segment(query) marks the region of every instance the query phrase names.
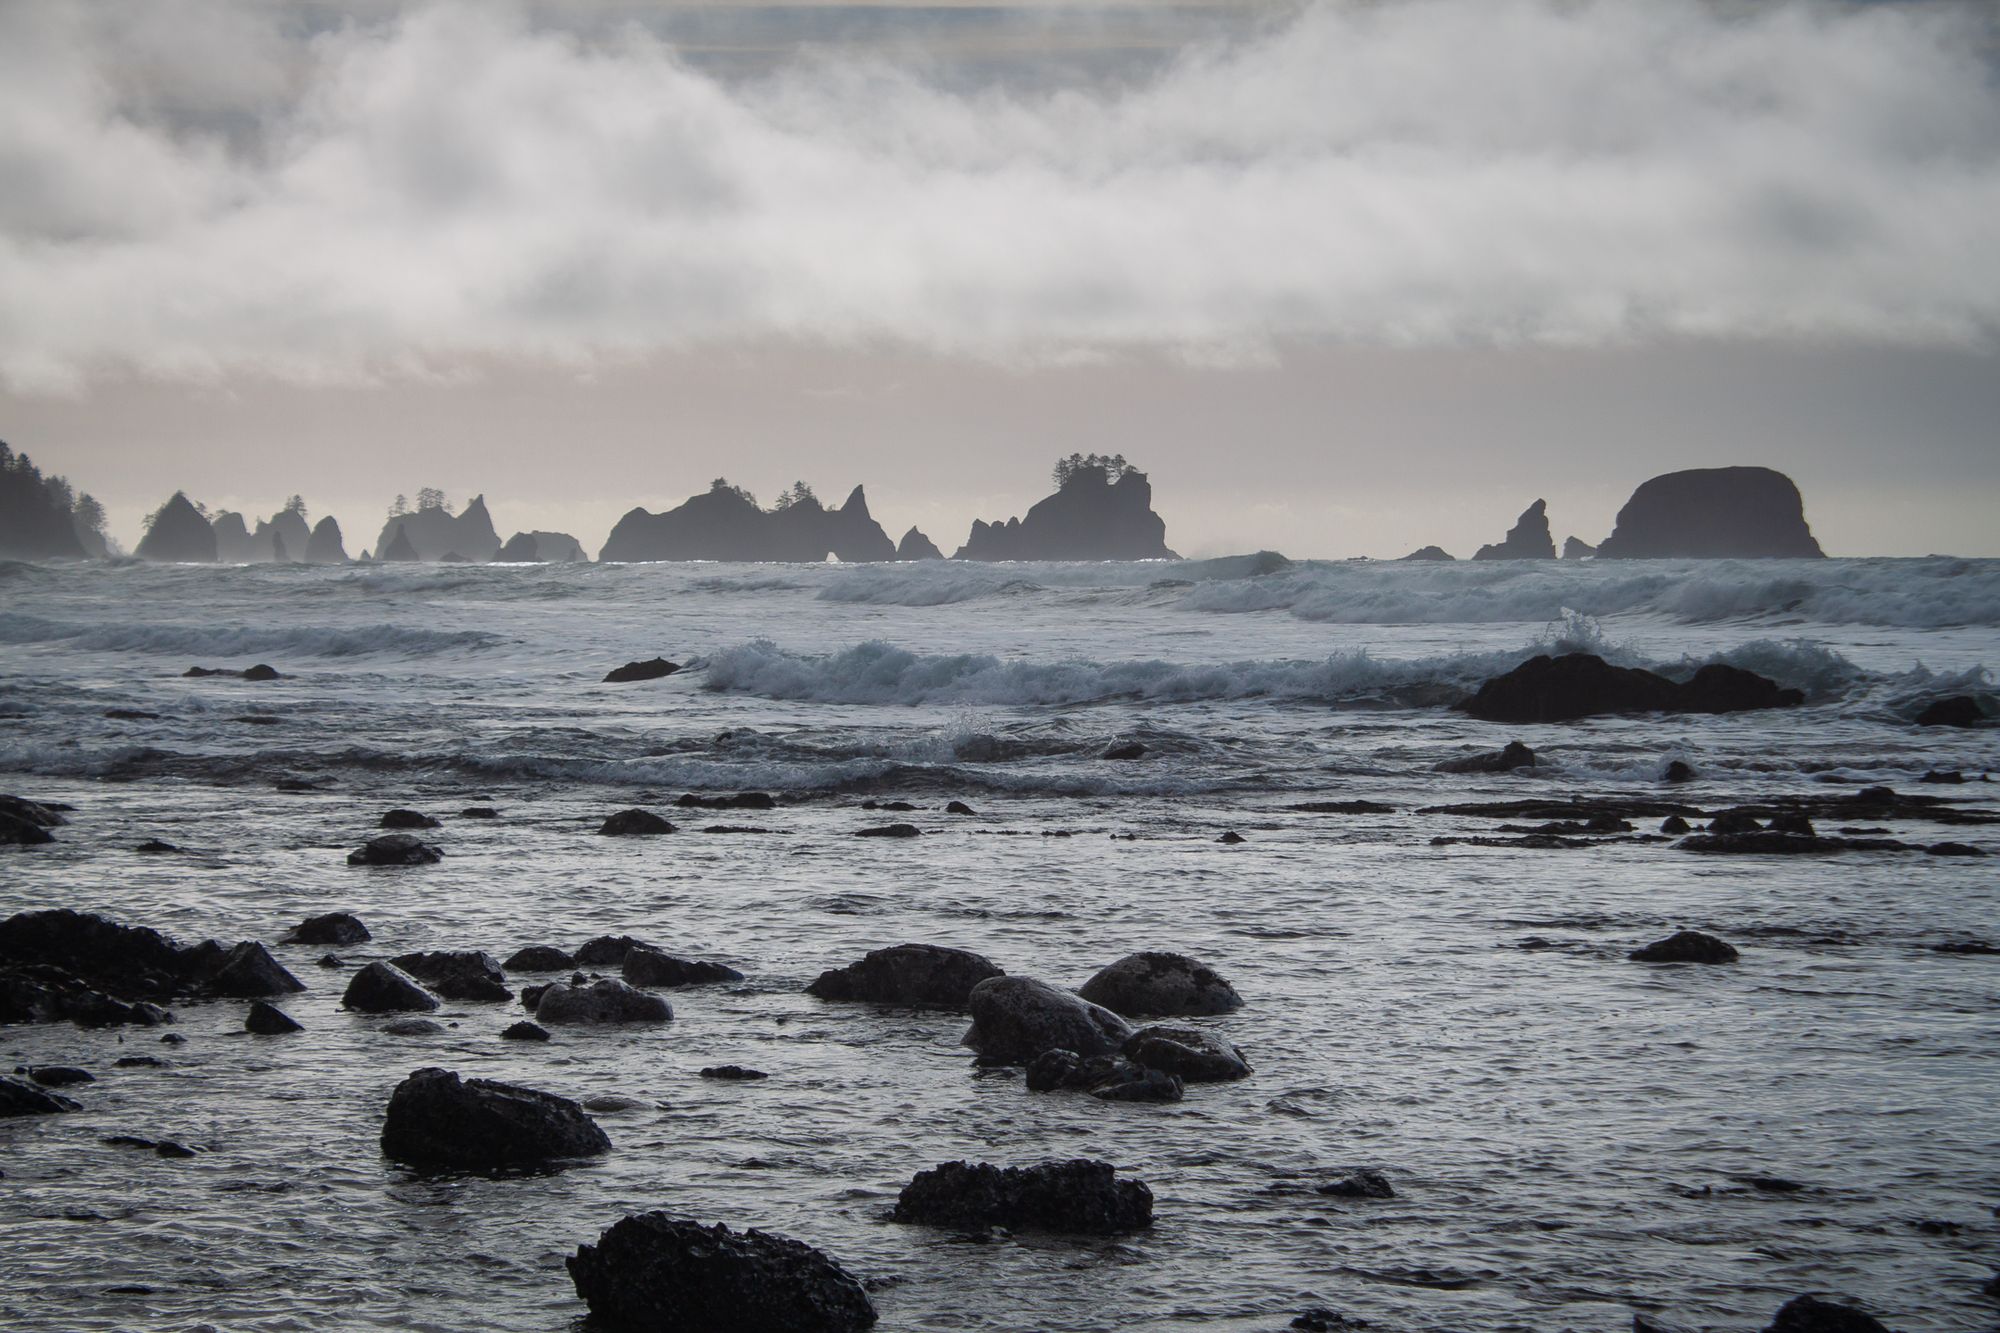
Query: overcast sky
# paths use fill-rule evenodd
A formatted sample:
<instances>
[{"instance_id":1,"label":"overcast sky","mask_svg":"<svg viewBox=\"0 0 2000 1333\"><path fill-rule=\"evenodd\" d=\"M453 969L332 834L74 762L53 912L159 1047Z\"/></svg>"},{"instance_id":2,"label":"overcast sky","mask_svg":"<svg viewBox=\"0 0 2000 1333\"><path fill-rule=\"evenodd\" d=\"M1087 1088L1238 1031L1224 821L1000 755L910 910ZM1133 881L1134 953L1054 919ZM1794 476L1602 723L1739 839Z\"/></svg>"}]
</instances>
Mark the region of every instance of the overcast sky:
<instances>
[{"instance_id":1,"label":"overcast sky","mask_svg":"<svg viewBox=\"0 0 2000 1333\"><path fill-rule=\"evenodd\" d=\"M339 516L358 550L397 491L486 492L501 529L567 528L594 550L620 511L673 504L720 472L766 495L801 477L832 501L861 481L890 536L917 522L949 551L973 520L1017 513L1045 491L1049 463L1072 450L1122 452L1150 471L1171 544L1192 555L1270 547L1298 556L1391 555L1434 541L1464 556L1544 495L1557 533L1599 540L1634 484L1671 468L1753 461L1791 472L1830 552L2000 554L2000 104L1990 4L1696 3L1692 0L1404 0L1300 5L712 8L553 0L540 4L150 2L0 5L0 436L106 501L123 540L169 491L266 515L294 491Z\"/></svg>"}]
</instances>

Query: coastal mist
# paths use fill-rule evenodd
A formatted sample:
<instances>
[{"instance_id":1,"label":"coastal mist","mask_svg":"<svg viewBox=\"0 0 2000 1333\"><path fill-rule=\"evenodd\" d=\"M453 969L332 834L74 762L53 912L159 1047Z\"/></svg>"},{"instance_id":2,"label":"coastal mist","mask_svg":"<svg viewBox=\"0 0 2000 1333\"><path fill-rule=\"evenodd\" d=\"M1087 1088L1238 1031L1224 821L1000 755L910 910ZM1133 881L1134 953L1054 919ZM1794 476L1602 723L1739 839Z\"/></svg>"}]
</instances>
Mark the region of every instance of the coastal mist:
<instances>
[{"instance_id":1,"label":"coastal mist","mask_svg":"<svg viewBox=\"0 0 2000 1333\"><path fill-rule=\"evenodd\" d=\"M591 1327L580 1289L617 1265L612 1225L635 1213L779 1234L823 1254L822 1326L918 1330L1464 1330L1759 1329L1802 1294L1861 1305L1900 1333L1989 1330L1995 1269L2000 808L1990 674L2000 633L2000 561L1972 559L1290 561L1269 553L1215 560L1052 563L0 564L0 781L19 846L0 847L0 919L67 908L232 952L157 953L162 975L83 978L125 1005L156 1001L173 1022L31 1021L0 1027L9 1084L69 1099L76 1109L0 1120L0 1325L21 1330ZM1010 1054L990 1013L973 1051L963 986L930 1004L838 997L820 975L909 943L959 949L1066 993L1133 953L1181 954L1214 974L1179 1013L1083 1016L1103 1029L1184 1028L1172 1075L1155 1053L1103 1078ZM1094 1227L1056 1228L1034 1205L933 1217L912 1178L954 1160L1011 1167L1094 1158L1150 1191L1149 1218L1119 1217L1136 1195L1059 1195ZM459 1096L482 1079L555 1095L521 1113L566 1126L563 1150L521 1165L437 1165L484 1142L477 1117L384 1129L391 1106ZM1657 699L1569 720L1482 720L1481 687L1542 659ZM76 1006L78 961L0 931L0 1004ZM390 958L438 1007L370 1012L349 988ZM1637 961L1628 955L1685 930L1715 937L1732 961ZM619 977L672 1019L567 1022L610 996ZM1739 712L1706 709L1753 673L1769 692ZM368 938L334 929L283 942L304 920L351 913ZM500 975L431 960L426 951L484 951ZM300 1028L245 1029L258 996Z\"/></svg>"}]
</instances>

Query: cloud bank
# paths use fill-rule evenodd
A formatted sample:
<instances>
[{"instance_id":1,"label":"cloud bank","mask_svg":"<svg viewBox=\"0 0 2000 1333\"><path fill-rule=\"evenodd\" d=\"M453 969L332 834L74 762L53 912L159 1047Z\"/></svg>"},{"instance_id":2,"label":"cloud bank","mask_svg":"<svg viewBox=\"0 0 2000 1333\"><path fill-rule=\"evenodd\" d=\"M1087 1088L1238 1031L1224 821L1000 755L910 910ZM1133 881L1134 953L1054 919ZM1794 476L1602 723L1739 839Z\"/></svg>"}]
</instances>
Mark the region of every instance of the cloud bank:
<instances>
[{"instance_id":1,"label":"cloud bank","mask_svg":"<svg viewBox=\"0 0 2000 1333\"><path fill-rule=\"evenodd\" d=\"M204 380L249 373L318 383L442 373L491 356L578 364L703 344L782 339L1014 361L1155 351L1212 362L1264 357L1293 340L1400 346L1623 343L1694 338L1988 345L2000 326L2000 91L1980 10L1943 4L1842 7L1805 1L1742 9L1683 0L1435 0L1313 4L1236 40L1189 47L1138 79L1029 91L961 80L937 63L811 50L745 78L716 75L643 28L571 27L523 9L468 3L377 4L310 31L273 6L159 0L159 4L0 7L0 382L17 391L71 391L106 373Z\"/></svg>"}]
</instances>

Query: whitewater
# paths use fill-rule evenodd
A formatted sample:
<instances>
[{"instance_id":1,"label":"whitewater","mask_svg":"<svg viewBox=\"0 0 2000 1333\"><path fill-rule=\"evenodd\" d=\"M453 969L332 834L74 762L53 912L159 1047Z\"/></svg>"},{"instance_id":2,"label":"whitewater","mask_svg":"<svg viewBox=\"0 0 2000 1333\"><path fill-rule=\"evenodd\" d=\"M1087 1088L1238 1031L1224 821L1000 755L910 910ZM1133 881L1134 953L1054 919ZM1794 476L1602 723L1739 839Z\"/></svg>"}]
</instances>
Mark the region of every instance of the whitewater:
<instances>
[{"instance_id":1,"label":"whitewater","mask_svg":"<svg viewBox=\"0 0 2000 1333\"><path fill-rule=\"evenodd\" d=\"M870 1280L884 1330L1278 1330L1312 1304L1391 1330L1611 1330L1642 1314L1686 1327L1754 1331L1801 1291L1864 1301L1895 1330L1988 1330L2000 1233L1993 955L1942 949L2000 942L1999 826L1952 814L1999 809L2000 731L1913 725L1934 698L1992 695L2000 648L2000 560L1300 563L1266 552L1214 560L1115 564L193 566L0 563L0 791L75 807L49 846L0 849L0 912L71 906L197 938L261 938L310 989L285 1003L303 1034L249 1039L240 1001L178 1004L178 1048L143 1030L0 1027L6 1062L92 1068L79 1113L0 1122L0 1325L18 1329L581 1328L562 1258L625 1212L658 1207L802 1238ZM1014 1072L973 1066L958 1015L825 1004L802 990L822 970L902 941L954 945L1063 986L1141 948L1191 953L1229 977L1247 1005L1205 1025L1241 1047L1256 1073L1155 1106L1028 1092ZM745 982L673 992L675 1022L644 1031L566 1031L543 1047L498 1040L519 1004L450 1004L443 1033L411 1038L338 1007L346 972L276 938L307 914L356 912L376 939L339 952L346 967L417 948L515 949L627 933L740 969ZM1716 808L1824 800L1883 785L1948 803L1891 831L1912 845L1967 844L1988 857L1879 852L1705 858L1654 831L1523 844L1474 803L1582 798ZM618 1104L599 1116L615 1150L585 1167L515 1178L414 1175L376 1148L388 1089L426 1064ZM938 1233L883 1218L911 1174L954 1158L1011 1163L1100 1156L1154 1188L1156 1226L1115 1241ZM1805 693L1795 710L1500 727L1451 707L1483 681L1540 654L1568 650L1685 678L1710 661L1743 666ZM439 865L370 870L344 864L392 806L438 815ZM1625 953L1685 925L1716 933L1743 953L1733 967L1642 966ZM1396 1198L1343 1201L1312 1187L1357 1166L1383 1170ZM668 838L600 838L604 816L637 805L674 819ZM1509 775L1438 771L1518 738L1539 762ZM104 1144L112 1134L172 1136L202 1151L173 1163ZM771 811L679 809L680 795L771 792ZM661 680L604 684L610 668L662 655L682 668ZM261 664L280 679L186 678L187 668ZM754 1085L698 1078L721 1062L766 1070ZM921 830L906 840L852 836L893 819Z\"/></svg>"}]
</instances>

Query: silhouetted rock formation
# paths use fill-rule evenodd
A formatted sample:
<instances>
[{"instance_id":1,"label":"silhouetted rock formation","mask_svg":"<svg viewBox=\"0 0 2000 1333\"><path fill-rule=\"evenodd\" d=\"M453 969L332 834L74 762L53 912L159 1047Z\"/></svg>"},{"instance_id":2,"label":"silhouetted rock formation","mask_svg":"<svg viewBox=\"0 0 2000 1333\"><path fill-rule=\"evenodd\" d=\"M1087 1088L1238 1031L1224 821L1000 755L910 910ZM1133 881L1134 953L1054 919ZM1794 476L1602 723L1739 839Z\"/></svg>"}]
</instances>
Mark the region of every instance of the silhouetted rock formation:
<instances>
[{"instance_id":1,"label":"silhouetted rock formation","mask_svg":"<svg viewBox=\"0 0 2000 1333\"><path fill-rule=\"evenodd\" d=\"M316 564L342 564L347 562L342 533L338 523L330 514L322 517L313 528L304 547L305 562Z\"/></svg>"},{"instance_id":2,"label":"silhouetted rock formation","mask_svg":"<svg viewBox=\"0 0 2000 1333\"><path fill-rule=\"evenodd\" d=\"M1108 467L1084 464L1068 472L1057 492L1032 506L1024 518L1010 518L1003 524L974 521L966 543L955 552L954 559L990 561L1019 560L1107 560L1180 559L1164 542L1164 521L1151 510L1151 488L1145 473L1125 467L1114 483Z\"/></svg>"},{"instance_id":3,"label":"silhouetted rock formation","mask_svg":"<svg viewBox=\"0 0 2000 1333\"><path fill-rule=\"evenodd\" d=\"M567 562L587 562L588 556L575 538L565 533L535 531L514 533L494 558L496 562L515 563L542 562L558 563Z\"/></svg>"},{"instance_id":4,"label":"silhouetted rock formation","mask_svg":"<svg viewBox=\"0 0 2000 1333\"><path fill-rule=\"evenodd\" d=\"M226 563L248 563L255 558L250 533L244 518L239 512L225 510L215 515L210 522L216 541L216 560Z\"/></svg>"},{"instance_id":5,"label":"silhouetted rock formation","mask_svg":"<svg viewBox=\"0 0 2000 1333\"><path fill-rule=\"evenodd\" d=\"M16 455L4 442L0 442L0 557L17 559L100 558L109 553L102 530L104 517L100 504L88 495L76 497L67 481L59 476L44 477L26 454Z\"/></svg>"},{"instance_id":6,"label":"silhouetted rock formation","mask_svg":"<svg viewBox=\"0 0 2000 1333\"><path fill-rule=\"evenodd\" d=\"M481 496L475 496L458 515L453 515L439 497L434 503L422 504L412 512L389 517L375 545L380 560L409 559L438 562L454 555L465 561L487 562L497 555L502 545ZM413 554L406 556L396 554L399 533Z\"/></svg>"},{"instance_id":7,"label":"silhouetted rock formation","mask_svg":"<svg viewBox=\"0 0 2000 1333\"><path fill-rule=\"evenodd\" d=\"M710 490L658 515L637 507L618 520L599 556L605 562L705 560L756 562L816 562L831 555L846 563L894 560L897 548L869 513L863 487L857 485L840 509L828 510L808 492L788 496L779 508L763 510L748 493L719 478Z\"/></svg>"},{"instance_id":8,"label":"silhouetted rock formation","mask_svg":"<svg viewBox=\"0 0 2000 1333\"><path fill-rule=\"evenodd\" d=\"M1596 548L1571 535L1567 537L1562 548L1561 558L1565 560L1575 560L1593 557L1598 553Z\"/></svg>"},{"instance_id":9,"label":"silhouetted rock formation","mask_svg":"<svg viewBox=\"0 0 2000 1333\"><path fill-rule=\"evenodd\" d=\"M300 559L310 546L312 537L303 514L303 506L296 498L268 520L259 520L253 532L243 516L233 511L221 511L210 522L216 539L218 561L226 563L281 562Z\"/></svg>"},{"instance_id":10,"label":"silhouetted rock formation","mask_svg":"<svg viewBox=\"0 0 2000 1333\"><path fill-rule=\"evenodd\" d=\"M1556 657L1538 656L1502 676L1492 678L1458 707L1481 720L1515 723L1566 721L1603 714L1653 712L1720 713L1795 706L1803 702L1803 694L1750 672L1723 664L1707 664L1684 684L1646 670L1614 666L1593 655L1574 653Z\"/></svg>"},{"instance_id":11,"label":"silhouetted rock formation","mask_svg":"<svg viewBox=\"0 0 2000 1333\"><path fill-rule=\"evenodd\" d=\"M420 558L405 529L398 523L390 543L385 547L378 547L378 559L385 562L415 562Z\"/></svg>"},{"instance_id":12,"label":"silhouetted rock formation","mask_svg":"<svg viewBox=\"0 0 2000 1333\"><path fill-rule=\"evenodd\" d=\"M208 521L182 491L178 491L149 519L146 533L135 552L140 559L165 562L214 562L218 559L216 537Z\"/></svg>"},{"instance_id":13,"label":"silhouetted rock formation","mask_svg":"<svg viewBox=\"0 0 2000 1333\"><path fill-rule=\"evenodd\" d=\"M425 1168L487 1170L536 1164L556 1159L599 1155L611 1149L609 1138L574 1100L513 1084L483 1079L461 1080L457 1073L434 1067L416 1070L398 1085L390 1097L381 1138L382 1153L390 1159Z\"/></svg>"},{"instance_id":14,"label":"silhouetted rock formation","mask_svg":"<svg viewBox=\"0 0 2000 1333\"><path fill-rule=\"evenodd\" d=\"M1473 556L1473 560L1556 559L1556 551L1547 518L1545 500L1537 499L1520 517L1501 543L1483 546Z\"/></svg>"},{"instance_id":15,"label":"silhouetted rock formation","mask_svg":"<svg viewBox=\"0 0 2000 1333\"><path fill-rule=\"evenodd\" d=\"M1759 466L1686 470L1655 477L1641 484L1618 514L1614 532L1598 548L1598 558L1823 558L1824 554L1807 525L1800 494L1792 481L1782 473Z\"/></svg>"},{"instance_id":16,"label":"silhouetted rock formation","mask_svg":"<svg viewBox=\"0 0 2000 1333\"><path fill-rule=\"evenodd\" d=\"M1401 558L1404 561L1452 562L1456 559L1437 545L1427 545Z\"/></svg>"},{"instance_id":17,"label":"silhouetted rock formation","mask_svg":"<svg viewBox=\"0 0 2000 1333\"><path fill-rule=\"evenodd\" d=\"M904 535L896 549L896 560L903 561L943 559L942 552L929 538L913 525Z\"/></svg>"}]
</instances>

